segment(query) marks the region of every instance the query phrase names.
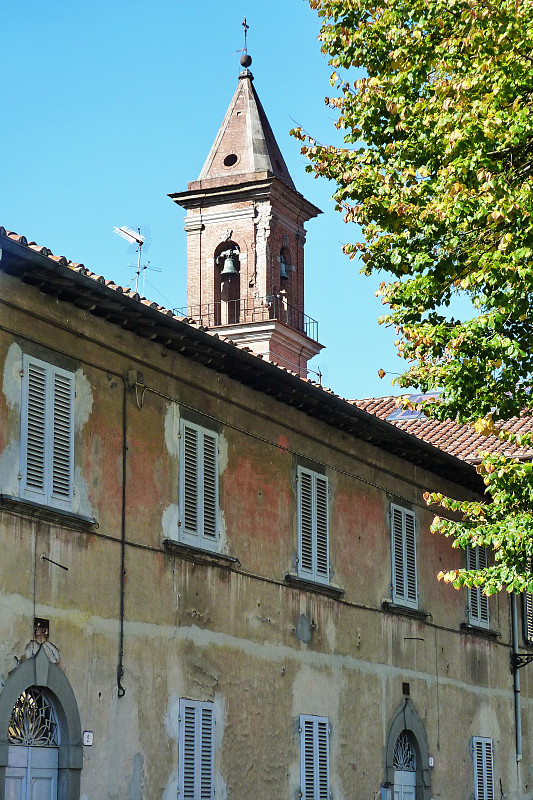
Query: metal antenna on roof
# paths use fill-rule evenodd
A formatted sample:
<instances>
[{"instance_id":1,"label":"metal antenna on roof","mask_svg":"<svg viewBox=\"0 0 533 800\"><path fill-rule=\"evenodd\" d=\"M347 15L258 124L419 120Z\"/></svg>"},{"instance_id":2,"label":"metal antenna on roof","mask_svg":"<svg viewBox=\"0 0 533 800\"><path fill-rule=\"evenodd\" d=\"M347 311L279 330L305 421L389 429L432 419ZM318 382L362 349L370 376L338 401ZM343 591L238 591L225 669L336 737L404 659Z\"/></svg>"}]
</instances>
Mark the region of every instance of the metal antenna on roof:
<instances>
[{"instance_id":1,"label":"metal antenna on roof","mask_svg":"<svg viewBox=\"0 0 533 800\"><path fill-rule=\"evenodd\" d=\"M139 276L148 267L149 261L141 268L141 252L144 245L146 250L149 246L149 234L146 229L141 232L140 226L135 230L127 226L123 226L119 228L115 227L114 232L129 242L133 249L137 253L136 278L135 290L138 294ZM144 292L144 280L143 282L143 294Z\"/></svg>"}]
</instances>

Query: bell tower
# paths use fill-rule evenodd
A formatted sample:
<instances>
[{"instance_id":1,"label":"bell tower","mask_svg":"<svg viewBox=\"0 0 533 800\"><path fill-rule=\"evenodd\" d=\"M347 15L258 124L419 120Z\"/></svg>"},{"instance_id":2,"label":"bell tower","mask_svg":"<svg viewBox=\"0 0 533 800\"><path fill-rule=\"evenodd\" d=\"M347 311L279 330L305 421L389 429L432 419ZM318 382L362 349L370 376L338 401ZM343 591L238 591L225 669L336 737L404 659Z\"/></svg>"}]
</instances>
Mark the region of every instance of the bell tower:
<instances>
[{"instance_id":1,"label":"bell tower","mask_svg":"<svg viewBox=\"0 0 533 800\"><path fill-rule=\"evenodd\" d=\"M253 84L253 76L249 69L251 57L246 54L241 57L242 70L237 88L198 180L189 183L187 191L170 194L171 198L186 210L185 227L187 236L187 316L269 360L307 377L307 361L324 347L318 342L318 324L304 313L304 266L305 222L322 212L296 190Z\"/></svg>"}]
</instances>

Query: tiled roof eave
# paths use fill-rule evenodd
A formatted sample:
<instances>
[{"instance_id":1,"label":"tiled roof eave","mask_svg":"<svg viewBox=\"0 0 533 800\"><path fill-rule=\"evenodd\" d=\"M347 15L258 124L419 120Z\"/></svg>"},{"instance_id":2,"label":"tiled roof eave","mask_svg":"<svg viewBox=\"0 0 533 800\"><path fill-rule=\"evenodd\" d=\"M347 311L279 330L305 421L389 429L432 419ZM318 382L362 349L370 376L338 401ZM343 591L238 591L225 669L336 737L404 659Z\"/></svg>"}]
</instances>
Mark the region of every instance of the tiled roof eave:
<instances>
[{"instance_id":1,"label":"tiled roof eave","mask_svg":"<svg viewBox=\"0 0 533 800\"><path fill-rule=\"evenodd\" d=\"M121 326L140 336L162 344L186 357L190 358L326 423L445 478L457 482L476 492L483 492L483 483L474 468L463 461L360 409L326 389L260 359L254 355L192 326L171 314L145 304L134 292L120 291L77 268L73 268L21 243L5 237L0 230L0 247L3 251L0 269L52 295Z\"/></svg>"}]
</instances>

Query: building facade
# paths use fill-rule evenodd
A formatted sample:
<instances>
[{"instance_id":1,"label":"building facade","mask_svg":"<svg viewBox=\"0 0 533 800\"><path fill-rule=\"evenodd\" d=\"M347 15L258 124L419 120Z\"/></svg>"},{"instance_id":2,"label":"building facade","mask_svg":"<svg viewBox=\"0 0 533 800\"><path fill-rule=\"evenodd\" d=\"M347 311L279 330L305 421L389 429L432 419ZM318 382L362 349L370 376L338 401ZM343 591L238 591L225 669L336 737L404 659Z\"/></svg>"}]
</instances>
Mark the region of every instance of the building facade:
<instances>
[{"instance_id":1,"label":"building facade","mask_svg":"<svg viewBox=\"0 0 533 800\"><path fill-rule=\"evenodd\" d=\"M365 412L323 388L250 352L203 329L0 227L0 373L0 800L171 800L328 799L531 798L533 708L527 668L521 671L521 696L509 665L513 648L527 655L530 643L515 632L521 614L507 596L483 597L478 590L457 592L435 580L440 569L460 566L465 555L429 533L432 513L423 500L424 491L442 491L456 497L479 497L484 487L473 466ZM216 233L204 268L218 269ZM281 179L265 169L270 192L282 192ZM488 555L478 550L467 555L478 562ZM271 318L298 335L299 327ZM242 238L229 236L243 254Z\"/></svg>"}]
</instances>

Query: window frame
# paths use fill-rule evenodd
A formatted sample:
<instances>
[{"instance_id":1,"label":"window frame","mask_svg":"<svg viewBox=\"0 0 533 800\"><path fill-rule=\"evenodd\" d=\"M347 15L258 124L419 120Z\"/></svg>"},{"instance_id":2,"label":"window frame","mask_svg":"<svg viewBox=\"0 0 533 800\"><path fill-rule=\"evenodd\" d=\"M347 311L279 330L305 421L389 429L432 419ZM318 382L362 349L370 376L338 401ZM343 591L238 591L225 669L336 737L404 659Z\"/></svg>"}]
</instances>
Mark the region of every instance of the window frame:
<instances>
[{"instance_id":1,"label":"window frame","mask_svg":"<svg viewBox=\"0 0 533 800\"><path fill-rule=\"evenodd\" d=\"M416 541L417 537L417 520L413 511L395 503L391 503L390 509L391 575L392 599L394 604L408 608L419 609L419 600ZM399 517L401 530L397 531L396 522ZM408 520L410 520L412 533L408 529ZM414 593L412 590L414 584Z\"/></svg>"},{"instance_id":2,"label":"window frame","mask_svg":"<svg viewBox=\"0 0 533 800\"><path fill-rule=\"evenodd\" d=\"M487 629L490 627L490 620L489 599L487 595L483 594L480 587L468 587L468 620L469 624L475 627ZM488 566L488 552L486 548L477 545L474 547L468 546L466 549L466 566L467 570L476 569L482 569Z\"/></svg>"},{"instance_id":3,"label":"window frame","mask_svg":"<svg viewBox=\"0 0 533 800\"><path fill-rule=\"evenodd\" d=\"M329 800L331 790L330 783L330 772L329 761L330 739L331 732L328 717L301 714L299 718L300 750L300 794L301 800ZM308 731L311 731L311 739L308 738ZM307 791L310 786L312 791Z\"/></svg>"},{"instance_id":4,"label":"window frame","mask_svg":"<svg viewBox=\"0 0 533 800\"><path fill-rule=\"evenodd\" d=\"M75 373L24 353L22 358L20 480L19 495L21 499L69 512L73 510L74 488L74 419ZM30 429L33 425L35 434L32 442ZM40 402L38 395L39 388L41 392ZM33 472L33 481L29 476Z\"/></svg>"},{"instance_id":5,"label":"window frame","mask_svg":"<svg viewBox=\"0 0 533 800\"><path fill-rule=\"evenodd\" d=\"M297 574L299 578L326 585L330 584L329 522L329 483L326 475L298 464L297 471L297 515L298 539ZM305 562L305 555L308 559L309 567ZM307 488L307 497L303 494Z\"/></svg>"},{"instance_id":6,"label":"window frame","mask_svg":"<svg viewBox=\"0 0 533 800\"><path fill-rule=\"evenodd\" d=\"M179 702L178 733L178 774L179 796L182 800L213 800L215 792L214 770L215 734L214 730L216 722L213 702L192 700L180 697ZM192 788L186 785L187 778L191 781L190 768L192 755ZM209 746L208 752L204 754L204 746L207 742ZM204 781L208 778L207 793ZM192 743L191 740L191 714L192 716ZM204 728L204 718L208 719ZM187 765L190 769L187 776Z\"/></svg>"},{"instance_id":7,"label":"window frame","mask_svg":"<svg viewBox=\"0 0 533 800\"><path fill-rule=\"evenodd\" d=\"M474 736L472 739L472 752L474 776L474 792L475 800L494 800L494 759L493 742L492 738L486 737Z\"/></svg>"},{"instance_id":8,"label":"window frame","mask_svg":"<svg viewBox=\"0 0 533 800\"><path fill-rule=\"evenodd\" d=\"M219 470L218 433L203 426L182 418L180 422L179 435L179 511L178 540L184 544L204 550L216 552L220 550ZM191 461L192 455L190 450L192 446L191 431L196 439L194 477L188 467L193 468ZM209 502L210 524L213 533L206 533L206 506ZM206 498L206 472L210 473L210 497ZM195 529L187 523L195 516ZM206 454L206 444L209 440L211 452ZM192 477L196 486L189 487L188 482ZM194 496L193 504L186 498ZM211 463L206 462L211 455Z\"/></svg>"}]
</instances>

